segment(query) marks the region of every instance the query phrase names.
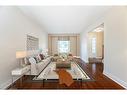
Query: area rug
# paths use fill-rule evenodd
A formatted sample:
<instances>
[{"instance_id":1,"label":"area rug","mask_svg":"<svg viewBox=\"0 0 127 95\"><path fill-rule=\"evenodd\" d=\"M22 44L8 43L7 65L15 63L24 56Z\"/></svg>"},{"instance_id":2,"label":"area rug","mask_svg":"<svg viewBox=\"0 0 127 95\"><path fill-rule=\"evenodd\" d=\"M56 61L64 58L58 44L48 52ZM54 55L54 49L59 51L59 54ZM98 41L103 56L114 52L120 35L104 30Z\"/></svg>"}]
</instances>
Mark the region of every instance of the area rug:
<instances>
[{"instance_id":1,"label":"area rug","mask_svg":"<svg viewBox=\"0 0 127 95\"><path fill-rule=\"evenodd\" d=\"M59 78L59 77L55 71L54 71L56 68L56 63L55 62L51 62L40 74L41 75L37 75L39 76L33 78L33 80L41 81L42 80L58 80ZM72 62L71 65L71 69L66 69L68 73L69 72L71 74L74 80L81 80L82 78L82 81L92 81L94 80L90 78L87 74L76 62Z\"/></svg>"}]
</instances>

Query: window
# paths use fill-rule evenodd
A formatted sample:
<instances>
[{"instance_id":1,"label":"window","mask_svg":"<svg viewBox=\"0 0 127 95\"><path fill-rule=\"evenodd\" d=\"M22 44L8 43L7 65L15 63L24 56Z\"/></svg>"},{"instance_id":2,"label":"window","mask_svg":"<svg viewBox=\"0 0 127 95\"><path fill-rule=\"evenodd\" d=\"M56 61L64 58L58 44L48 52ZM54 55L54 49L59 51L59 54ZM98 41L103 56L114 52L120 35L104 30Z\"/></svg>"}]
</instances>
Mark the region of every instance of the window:
<instances>
[{"instance_id":1,"label":"window","mask_svg":"<svg viewBox=\"0 0 127 95\"><path fill-rule=\"evenodd\" d=\"M58 52L61 53L66 53L70 52L70 41L58 41Z\"/></svg>"},{"instance_id":2,"label":"window","mask_svg":"<svg viewBox=\"0 0 127 95\"><path fill-rule=\"evenodd\" d=\"M96 37L92 38L92 53L95 54L96 52L96 38L94 38Z\"/></svg>"}]
</instances>

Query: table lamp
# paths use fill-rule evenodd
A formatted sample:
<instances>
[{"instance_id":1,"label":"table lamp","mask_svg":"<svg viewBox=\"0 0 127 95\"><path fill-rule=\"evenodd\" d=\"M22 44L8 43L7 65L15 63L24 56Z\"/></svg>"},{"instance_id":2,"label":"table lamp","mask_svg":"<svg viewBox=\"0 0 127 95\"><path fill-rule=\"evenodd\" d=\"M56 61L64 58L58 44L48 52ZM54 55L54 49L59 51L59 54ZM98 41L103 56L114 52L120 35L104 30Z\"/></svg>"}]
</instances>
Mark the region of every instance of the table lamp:
<instances>
[{"instance_id":1,"label":"table lamp","mask_svg":"<svg viewBox=\"0 0 127 95\"><path fill-rule=\"evenodd\" d=\"M23 68L25 65L25 63L23 59L27 56L27 55L26 51L17 51L16 54L16 58L20 60L20 64Z\"/></svg>"}]
</instances>

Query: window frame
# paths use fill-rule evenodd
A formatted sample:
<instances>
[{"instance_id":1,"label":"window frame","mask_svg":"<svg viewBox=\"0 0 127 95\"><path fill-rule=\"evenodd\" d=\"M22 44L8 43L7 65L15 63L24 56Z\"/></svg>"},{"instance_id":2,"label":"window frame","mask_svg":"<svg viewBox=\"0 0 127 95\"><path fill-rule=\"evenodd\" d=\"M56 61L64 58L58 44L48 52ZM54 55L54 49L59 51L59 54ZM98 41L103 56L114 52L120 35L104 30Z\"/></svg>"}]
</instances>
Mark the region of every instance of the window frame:
<instances>
[{"instance_id":1,"label":"window frame","mask_svg":"<svg viewBox=\"0 0 127 95\"><path fill-rule=\"evenodd\" d=\"M58 43L58 52L60 53L69 53L70 51L70 41L65 41L59 40ZM61 50L59 49L65 47L63 46L64 47L61 46L60 48L60 44L62 44L63 41L63 43L68 42L67 48L65 48L69 50L63 51L65 50ZM61 52L61 51L62 51L63 52Z\"/></svg>"}]
</instances>

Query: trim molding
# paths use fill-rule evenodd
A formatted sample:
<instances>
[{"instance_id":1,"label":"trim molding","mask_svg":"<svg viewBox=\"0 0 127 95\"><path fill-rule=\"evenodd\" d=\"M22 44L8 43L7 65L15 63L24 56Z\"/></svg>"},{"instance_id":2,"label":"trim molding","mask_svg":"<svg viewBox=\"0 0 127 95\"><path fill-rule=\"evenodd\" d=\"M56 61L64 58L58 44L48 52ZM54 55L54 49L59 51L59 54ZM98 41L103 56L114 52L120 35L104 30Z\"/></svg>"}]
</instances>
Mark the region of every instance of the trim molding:
<instances>
[{"instance_id":1,"label":"trim molding","mask_svg":"<svg viewBox=\"0 0 127 95\"><path fill-rule=\"evenodd\" d=\"M0 85L0 89L7 89L7 87L9 87L12 83L12 79L9 79L9 80ZM20 78L18 77L14 79L13 78L13 83Z\"/></svg>"},{"instance_id":2,"label":"trim molding","mask_svg":"<svg viewBox=\"0 0 127 95\"><path fill-rule=\"evenodd\" d=\"M127 89L127 83L124 81L113 75L112 74L105 71L104 70L104 75L108 76L110 78L117 83L126 89Z\"/></svg>"},{"instance_id":3,"label":"trim molding","mask_svg":"<svg viewBox=\"0 0 127 95\"><path fill-rule=\"evenodd\" d=\"M0 89L6 89L10 84L11 86L11 79L9 80L4 83L0 85Z\"/></svg>"}]
</instances>

